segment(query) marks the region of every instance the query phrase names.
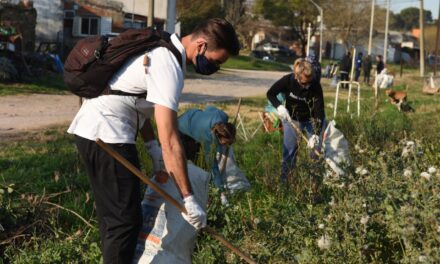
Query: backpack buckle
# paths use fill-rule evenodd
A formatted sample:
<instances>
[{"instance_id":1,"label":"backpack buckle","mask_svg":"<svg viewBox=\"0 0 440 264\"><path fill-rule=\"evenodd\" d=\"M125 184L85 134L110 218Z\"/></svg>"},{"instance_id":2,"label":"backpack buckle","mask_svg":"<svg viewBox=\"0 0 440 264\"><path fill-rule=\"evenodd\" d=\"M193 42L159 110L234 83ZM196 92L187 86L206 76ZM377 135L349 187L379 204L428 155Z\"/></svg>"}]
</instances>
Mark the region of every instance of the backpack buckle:
<instances>
[{"instance_id":1,"label":"backpack buckle","mask_svg":"<svg viewBox=\"0 0 440 264\"><path fill-rule=\"evenodd\" d=\"M101 56L101 52L98 50L94 50L94 56L96 59L100 59Z\"/></svg>"}]
</instances>

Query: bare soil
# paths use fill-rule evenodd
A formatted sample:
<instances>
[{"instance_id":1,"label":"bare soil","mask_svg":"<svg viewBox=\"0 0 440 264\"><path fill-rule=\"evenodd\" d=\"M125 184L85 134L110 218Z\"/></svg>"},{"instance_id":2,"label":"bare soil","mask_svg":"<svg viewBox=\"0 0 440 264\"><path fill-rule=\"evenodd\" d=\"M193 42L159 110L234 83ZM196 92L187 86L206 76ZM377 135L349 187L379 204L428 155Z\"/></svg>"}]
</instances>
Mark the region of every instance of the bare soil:
<instances>
[{"instance_id":1,"label":"bare soil","mask_svg":"<svg viewBox=\"0 0 440 264\"><path fill-rule=\"evenodd\" d=\"M51 126L61 126L66 125L71 121L78 110L80 105L78 97L73 95L66 95L33 94L29 95L22 95L6 96L0 97L0 142L10 141L24 137L34 131L38 131ZM231 100L240 97L252 97L264 95L271 85L288 72L253 71L243 70L223 70L212 76L205 77L193 76L198 78L190 78L185 80L185 85L181 99L181 104L214 102Z\"/></svg>"}]
</instances>

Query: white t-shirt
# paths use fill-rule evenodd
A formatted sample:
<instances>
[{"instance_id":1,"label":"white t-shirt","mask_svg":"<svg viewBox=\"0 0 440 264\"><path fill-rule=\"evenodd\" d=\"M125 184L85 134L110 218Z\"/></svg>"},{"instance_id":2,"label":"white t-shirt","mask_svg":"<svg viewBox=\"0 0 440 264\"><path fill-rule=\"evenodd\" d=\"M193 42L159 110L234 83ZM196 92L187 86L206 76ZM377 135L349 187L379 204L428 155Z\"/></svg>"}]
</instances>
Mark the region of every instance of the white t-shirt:
<instances>
[{"instance_id":1,"label":"white t-shirt","mask_svg":"<svg viewBox=\"0 0 440 264\"><path fill-rule=\"evenodd\" d=\"M171 37L172 43L182 55L183 70L180 66L177 59L167 48L159 47L147 53L130 59L112 78L109 82L110 89L133 93L147 93L146 99L131 96L109 95L102 95L98 97L84 100L82 106L69 127L67 132L91 140L100 139L108 143L135 143L136 128L141 128L146 118L151 117L154 111L154 103L164 106L177 112L179 100L183 88L186 56L184 47L174 33ZM143 66L144 55L148 56L148 67Z\"/></svg>"}]
</instances>

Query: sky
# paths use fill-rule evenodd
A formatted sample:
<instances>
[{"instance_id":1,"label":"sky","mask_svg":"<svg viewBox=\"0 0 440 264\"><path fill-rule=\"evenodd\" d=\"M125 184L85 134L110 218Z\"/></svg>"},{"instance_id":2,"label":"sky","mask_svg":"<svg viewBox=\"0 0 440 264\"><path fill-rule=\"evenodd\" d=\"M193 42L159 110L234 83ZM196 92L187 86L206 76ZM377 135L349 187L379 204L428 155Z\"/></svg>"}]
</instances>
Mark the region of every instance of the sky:
<instances>
[{"instance_id":1,"label":"sky","mask_svg":"<svg viewBox=\"0 0 440 264\"><path fill-rule=\"evenodd\" d=\"M400 10L404 9L408 7L420 7L420 1L418 0L391 0L391 10L395 13L400 13ZM437 19L439 11L439 2L440 0L424 0L424 9L426 10L430 10L432 14L433 19ZM385 6L385 0L379 0L377 2L381 4L379 5Z\"/></svg>"}]
</instances>

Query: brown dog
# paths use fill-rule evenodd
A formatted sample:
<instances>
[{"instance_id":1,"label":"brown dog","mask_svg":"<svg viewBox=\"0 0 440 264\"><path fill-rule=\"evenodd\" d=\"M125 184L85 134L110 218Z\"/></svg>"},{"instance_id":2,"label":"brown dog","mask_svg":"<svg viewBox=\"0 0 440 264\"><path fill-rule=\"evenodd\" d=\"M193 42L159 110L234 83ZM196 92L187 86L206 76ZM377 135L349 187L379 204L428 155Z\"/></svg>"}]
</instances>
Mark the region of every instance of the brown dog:
<instances>
[{"instance_id":1,"label":"brown dog","mask_svg":"<svg viewBox=\"0 0 440 264\"><path fill-rule=\"evenodd\" d=\"M388 88L385 92L388 97L390 97L390 102L393 104L395 104L400 112L404 111L405 112L414 112L414 109L408 104L407 99L407 93L402 91L396 91L389 89Z\"/></svg>"}]
</instances>

